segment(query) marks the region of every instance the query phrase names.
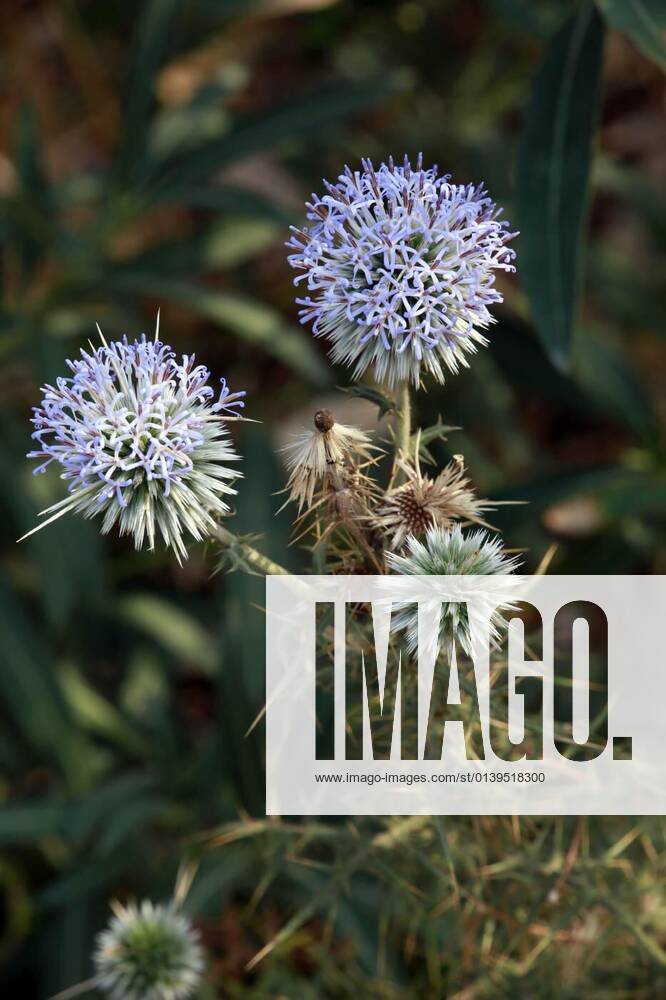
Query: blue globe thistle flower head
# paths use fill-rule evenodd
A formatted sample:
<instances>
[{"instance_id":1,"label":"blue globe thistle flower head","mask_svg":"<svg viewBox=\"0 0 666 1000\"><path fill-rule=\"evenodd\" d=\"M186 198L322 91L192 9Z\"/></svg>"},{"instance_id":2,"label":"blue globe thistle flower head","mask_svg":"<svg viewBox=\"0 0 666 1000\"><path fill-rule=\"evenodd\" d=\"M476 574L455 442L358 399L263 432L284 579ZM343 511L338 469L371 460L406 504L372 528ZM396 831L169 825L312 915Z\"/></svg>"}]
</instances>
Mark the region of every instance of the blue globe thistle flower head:
<instances>
[{"instance_id":1,"label":"blue globe thistle flower head","mask_svg":"<svg viewBox=\"0 0 666 1000\"><path fill-rule=\"evenodd\" d=\"M49 517L35 531L71 510L88 518L102 516L102 534L118 525L121 534L131 534L137 549L147 543L152 550L158 533L179 559L188 557L182 534L201 540L210 534L220 517L229 511L225 498L236 493L231 482L242 474L227 465L238 460L226 424L244 405L244 392L231 393L224 379L218 396L209 384L210 372L202 365L196 365L194 355L184 355L179 362L171 348L157 339L120 340L81 351L80 358L66 363L73 374L42 388L42 405L34 408L34 439L39 445L27 457L42 460L35 473L43 472L53 461L62 467L61 478L67 482L70 495L41 513Z\"/></svg>"},{"instance_id":2,"label":"blue globe thistle flower head","mask_svg":"<svg viewBox=\"0 0 666 1000\"><path fill-rule=\"evenodd\" d=\"M290 265L301 272L294 283L304 283L309 294L298 301L302 323L312 323L314 335L330 339L332 360L353 366L356 380L371 367L377 380L390 386L409 379L418 386L424 373L443 383L446 371L454 373L468 364L468 356L487 341L482 332L494 321L489 308L503 299L495 285L495 271L514 271L514 253L507 245L514 235L482 185L454 185L434 167L424 170L420 154L414 170L406 156L402 167L390 160L375 170L370 160L363 160L360 172L347 168L335 184L326 183L327 194L307 204L310 225L300 229L292 227Z\"/></svg>"},{"instance_id":3,"label":"blue globe thistle flower head","mask_svg":"<svg viewBox=\"0 0 666 1000\"><path fill-rule=\"evenodd\" d=\"M98 935L94 957L97 984L104 995L114 1000L185 1000L194 994L200 982L204 966L204 954L199 941L199 934L174 904L164 905L143 901L140 906L134 903L124 906L114 901L112 905L114 914L108 927Z\"/></svg>"}]
</instances>

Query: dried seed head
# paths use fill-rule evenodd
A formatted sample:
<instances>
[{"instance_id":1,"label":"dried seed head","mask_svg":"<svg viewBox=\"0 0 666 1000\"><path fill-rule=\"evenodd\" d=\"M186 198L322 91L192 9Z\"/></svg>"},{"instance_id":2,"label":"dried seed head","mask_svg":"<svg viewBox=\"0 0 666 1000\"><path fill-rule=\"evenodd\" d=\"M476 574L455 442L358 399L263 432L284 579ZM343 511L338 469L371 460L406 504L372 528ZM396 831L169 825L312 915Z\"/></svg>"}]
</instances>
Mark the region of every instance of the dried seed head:
<instances>
[{"instance_id":1,"label":"dried seed head","mask_svg":"<svg viewBox=\"0 0 666 1000\"><path fill-rule=\"evenodd\" d=\"M314 424L317 430L323 433L331 431L335 424L335 417L331 410L327 409L317 410L314 416Z\"/></svg>"},{"instance_id":2,"label":"dried seed head","mask_svg":"<svg viewBox=\"0 0 666 1000\"><path fill-rule=\"evenodd\" d=\"M420 537L433 523L433 516L429 509L424 505L411 484L396 491L392 498L391 513L399 524L399 530L404 534Z\"/></svg>"},{"instance_id":3,"label":"dried seed head","mask_svg":"<svg viewBox=\"0 0 666 1000\"><path fill-rule=\"evenodd\" d=\"M378 525L390 536L392 548L397 549L404 543L408 536L421 537L432 526L449 527L457 521L485 524L482 514L493 509L492 502L478 499L471 487L460 458L456 458L434 478L422 474L419 463L401 462L400 467L409 479L406 483L387 492L377 519Z\"/></svg>"},{"instance_id":4,"label":"dried seed head","mask_svg":"<svg viewBox=\"0 0 666 1000\"><path fill-rule=\"evenodd\" d=\"M290 474L287 484L288 501L296 502L300 513L304 506L312 507L316 491L325 486L335 471L339 471L346 465L355 468L359 461L371 460L372 446L367 435L356 428L337 423L331 410L319 410L314 417L314 430L300 434L294 442L283 449L287 456L287 464Z\"/></svg>"}]
</instances>

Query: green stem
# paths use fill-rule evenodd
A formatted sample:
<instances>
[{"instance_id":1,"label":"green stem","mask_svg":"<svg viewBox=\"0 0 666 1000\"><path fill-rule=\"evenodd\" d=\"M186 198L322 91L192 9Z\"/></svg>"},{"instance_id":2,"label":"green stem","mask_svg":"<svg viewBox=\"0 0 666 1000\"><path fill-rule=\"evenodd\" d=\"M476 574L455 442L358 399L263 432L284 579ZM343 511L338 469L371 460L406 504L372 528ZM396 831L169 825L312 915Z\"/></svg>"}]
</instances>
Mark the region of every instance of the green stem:
<instances>
[{"instance_id":1,"label":"green stem","mask_svg":"<svg viewBox=\"0 0 666 1000\"><path fill-rule=\"evenodd\" d=\"M71 998L77 997L85 993L90 992L98 987L98 983L97 976L62 991L52 996L49 1000L71 1000Z\"/></svg>"},{"instance_id":2,"label":"green stem","mask_svg":"<svg viewBox=\"0 0 666 1000\"><path fill-rule=\"evenodd\" d=\"M288 570L278 564L262 554L247 542L243 541L222 525L218 525L215 531L214 536L221 544L228 548L240 550L244 559L261 573L267 575L291 575Z\"/></svg>"},{"instance_id":3,"label":"green stem","mask_svg":"<svg viewBox=\"0 0 666 1000\"><path fill-rule=\"evenodd\" d=\"M401 384L399 392L399 422L398 445L404 457L408 458L410 453L411 433L411 402L409 381L407 380Z\"/></svg>"},{"instance_id":4,"label":"green stem","mask_svg":"<svg viewBox=\"0 0 666 1000\"><path fill-rule=\"evenodd\" d=\"M410 387L409 380L405 380L400 386L398 392L398 420L396 438L395 442L396 448L396 457L400 456L404 459L409 459L411 450L411 406ZM397 478L399 482L403 478L399 471Z\"/></svg>"}]
</instances>

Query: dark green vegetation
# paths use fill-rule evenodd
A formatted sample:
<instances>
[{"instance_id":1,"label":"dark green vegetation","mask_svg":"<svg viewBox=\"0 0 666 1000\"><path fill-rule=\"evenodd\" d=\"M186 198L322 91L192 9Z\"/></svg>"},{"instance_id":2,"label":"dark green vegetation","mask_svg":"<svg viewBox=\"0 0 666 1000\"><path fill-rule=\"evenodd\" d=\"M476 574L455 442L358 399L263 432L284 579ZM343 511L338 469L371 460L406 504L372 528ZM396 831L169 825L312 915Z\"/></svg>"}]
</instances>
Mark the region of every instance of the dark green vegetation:
<instances>
[{"instance_id":1,"label":"dark green vegetation","mask_svg":"<svg viewBox=\"0 0 666 1000\"><path fill-rule=\"evenodd\" d=\"M666 989L663 824L655 820L522 819L432 820L277 824L263 820L262 726L245 735L263 705L263 582L237 573L210 578L215 554L196 547L182 570L166 554L136 554L125 541L99 538L95 525L67 517L17 548L14 541L63 490L57 474L32 478L28 462L30 405L99 325L110 336L151 330L160 304L164 337L249 393L248 414L262 421L237 434L245 472L234 523L239 532L263 533L262 551L292 567L308 567L308 556L289 546L289 511L274 517L284 476L275 452L298 408L302 424L347 372L330 370L321 346L299 327L282 243L311 189L359 158L423 153L458 181L483 180L517 229L519 277L508 282L491 343L466 372L419 397L421 424L443 421L464 428L432 451L463 452L481 496L528 499L529 507L503 507L495 521L533 570L553 540L560 544L549 572L665 573L666 487L663 251L666 240L662 131L664 0L419 0L405 3L211 0L37 3L2 5L1 110L0 497L3 536L0 605L0 949L8 995L41 998L89 976L91 944L112 895L167 898L183 854L201 855L201 870L188 901L211 957L206 996L304 997L656 997ZM276 946L248 972L244 966L271 941ZM200 835L223 827L217 848Z\"/></svg>"}]
</instances>

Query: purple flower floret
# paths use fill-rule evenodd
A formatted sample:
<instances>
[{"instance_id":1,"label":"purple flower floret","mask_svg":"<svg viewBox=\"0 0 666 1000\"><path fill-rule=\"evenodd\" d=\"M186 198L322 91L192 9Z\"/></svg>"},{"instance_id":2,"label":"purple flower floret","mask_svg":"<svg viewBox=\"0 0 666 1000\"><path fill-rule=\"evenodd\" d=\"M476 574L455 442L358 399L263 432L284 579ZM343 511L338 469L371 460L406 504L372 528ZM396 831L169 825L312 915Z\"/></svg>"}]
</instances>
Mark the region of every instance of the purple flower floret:
<instances>
[{"instance_id":1,"label":"purple flower floret","mask_svg":"<svg viewBox=\"0 0 666 1000\"><path fill-rule=\"evenodd\" d=\"M179 363L170 347L157 339L147 340L145 335L131 343L127 338L82 351L80 359L66 362L73 374L42 388L42 405L34 408L34 439L40 446L27 457L43 460L34 472L42 472L53 462L59 463L70 495L44 512L50 522L70 510L90 518L102 514L102 532L107 533L117 522L121 534L130 533L138 549L147 541L152 550L158 531L167 545L173 547L179 559L187 555L182 535L185 530L197 540L210 535L219 517L229 511L223 497L237 492L230 483L241 475L226 465L237 460L224 420L236 417L244 404L244 392L231 393L224 378L218 399L209 383L210 373L203 365L196 365L194 355L184 355Z\"/></svg>"},{"instance_id":2,"label":"purple flower floret","mask_svg":"<svg viewBox=\"0 0 666 1000\"><path fill-rule=\"evenodd\" d=\"M322 198L313 194L307 217L313 224L293 231L289 263L302 273L294 283L304 282L310 295L298 300L302 323L312 322L313 332L332 341L331 359L354 366L354 379L373 366L376 379L389 385L409 379L418 385L424 372L443 383L445 369L455 373L460 365L467 366L467 355L488 342L481 332L494 321L488 308L503 298L494 286L495 271L513 271L514 252L506 245L514 235L482 185L454 185L448 176L438 176L437 167L423 169L421 154L414 170L405 156L404 166L395 166L392 159L375 170L370 160L362 160L362 171L351 171L348 167Z\"/></svg>"}]
</instances>

